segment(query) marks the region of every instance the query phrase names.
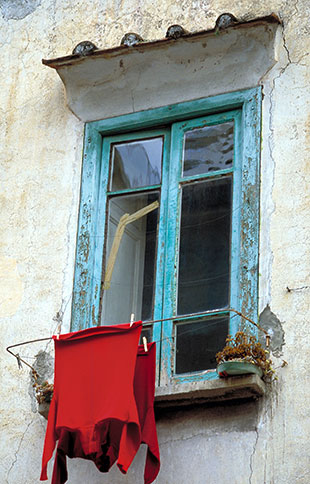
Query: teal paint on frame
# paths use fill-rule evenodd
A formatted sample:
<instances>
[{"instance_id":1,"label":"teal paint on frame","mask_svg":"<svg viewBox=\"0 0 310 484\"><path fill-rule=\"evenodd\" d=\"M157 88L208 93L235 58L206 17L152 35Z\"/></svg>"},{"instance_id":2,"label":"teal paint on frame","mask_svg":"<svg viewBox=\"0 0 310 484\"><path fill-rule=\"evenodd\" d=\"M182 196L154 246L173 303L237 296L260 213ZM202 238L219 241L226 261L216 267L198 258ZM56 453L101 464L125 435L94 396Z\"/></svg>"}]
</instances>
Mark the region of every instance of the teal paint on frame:
<instances>
[{"instance_id":1,"label":"teal paint on frame","mask_svg":"<svg viewBox=\"0 0 310 484\"><path fill-rule=\"evenodd\" d=\"M185 122L183 121L172 125L172 137L170 171L170 184L176 188L176 192L170 191L171 198L169 204L170 215L169 218L170 225L167 230L168 236L168 246L171 254L174 254L174 260L172 256L166 262L172 266L167 268L167 282L165 286L165 295L164 312L165 318L176 316L177 292L177 274L179 246L180 218L180 192L178 188L185 182L207 180L211 177L215 179L220 176L234 173L232 218L234 223L239 227L239 211L233 209L239 205L239 186L238 181L240 177L240 159L236 155L232 168L225 170L217 170L211 173L205 173L194 177L182 176L182 165L184 134L189 130L197 127L206 126L211 126L215 124L223 123L231 120L235 121L234 137L235 144L239 139L240 124L237 123L241 116L240 110L227 113L198 118ZM175 352L176 344L173 349L170 343L174 335L174 323L170 321L164 322L163 341L163 353L165 356L162 362L162 370L165 377L165 382L169 382L173 374L173 370L175 363ZM234 248L231 252L231 262L230 266L231 274L235 274L238 270L239 252L237 245L236 237L233 237ZM199 380L202 376L200 371L200 376L188 374L181 376L174 376L174 381ZM230 290L231 294L230 306L238 308L238 301L235 295L239 291L235 285ZM208 379L214 377L214 372L204 372L203 378ZM172 308L171 301L175 302ZM231 322L235 316L232 314ZM178 214L175 218L172 214ZM233 333L233 327L229 330Z\"/></svg>"},{"instance_id":2,"label":"teal paint on frame","mask_svg":"<svg viewBox=\"0 0 310 484\"><path fill-rule=\"evenodd\" d=\"M83 165L72 311L72 331L99 324L101 280L109 170L108 162L111 143L116 140L122 141L161 133L165 136L162 175L162 182L159 221L158 251L156 275L154 319L158 319L175 316L177 292L177 275L179 236L180 185L183 181L181 174L182 142L182 125L191 126L198 122L197 118L205 117L205 121L210 124L234 119L235 126L234 155L235 159L233 168L216 172L216 176L223 176L233 172L232 244L231 255L231 305L253 319L257 320L258 280L259 188L261 88L245 90L173 105L86 124L85 131ZM158 376L161 384L217 378L215 370L181 375L173 375L174 357L174 324L170 321L153 325L153 339L162 343L157 345ZM230 316L230 330L233 334L241 324L239 317ZM205 174L183 178L192 182L215 175ZM159 187L157 185L137 190L122 190L113 193L131 193ZM169 130L164 127L171 123L171 141ZM135 132L142 129L151 131Z\"/></svg>"},{"instance_id":3,"label":"teal paint on frame","mask_svg":"<svg viewBox=\"0 0 310 484\"><path fill-rule=\"evenodd\" d=\"M109 195L119 195L124 194L137 193L145 191L146 187L149 190L155 190L160 188L162 186L160 185L150 185L152 186L134 188L130 189L126 189L115 191L109 191Z\"/></svg>"},{"instance_id":4,"label":"teal paint on frame","mask_svg":"<svg viewBox=\"0 0 310 484\"><path fill-rule=\"evenodd\" d=\"M102 137L94 127L90 125L86 125L85 130L82 174L80 200L80 204L78 228L75 271L72 304L72 322L71 329L74 331L91 326L93 322L91 311L90 297L93 291L93 277L94 255L95 250L94 241L94 234L96 230L96 222L98 203L100 171L101 169L101 153Z\"/></svg>"}]
</instances>

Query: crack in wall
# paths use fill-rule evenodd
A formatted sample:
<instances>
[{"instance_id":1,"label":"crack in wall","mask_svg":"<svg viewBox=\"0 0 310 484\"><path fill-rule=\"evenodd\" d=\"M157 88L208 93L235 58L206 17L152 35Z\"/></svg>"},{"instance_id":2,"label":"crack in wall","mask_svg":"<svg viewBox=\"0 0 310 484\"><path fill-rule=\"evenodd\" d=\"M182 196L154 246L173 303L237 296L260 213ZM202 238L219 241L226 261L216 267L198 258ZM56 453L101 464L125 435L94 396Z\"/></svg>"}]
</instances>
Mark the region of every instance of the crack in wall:
<instances>
[{"instance_id":1,"label":"crack in wall","mask_svg":"<svg viewBox=\"0 0 310 484\"><path fill-rule=\"evenodd\" d=\"M72 258L70 252L71 245L72 245L70 229L71 221L75 213L76 208L79 204L79 195L74 195L80 193L80 188L78 185L77 189L72 189L71 205L66 225L66 251L65 262L62 269L62 296L60 308L52 319L56 323L53 329L53 335L59 329L61 333L64 322L64 318L66 314L66 330L69 331L71 319L71 313L70 302L72 301L73 287L72 288L73 278L71 279L71 275L70 266ZM81 161L79 173L78 172L76 159L74 159L72 163L72 184L73 186L76 180L81 180L81 175L82 163ZM66 287L70 288L69 296L65 297L63 296ZM48 351L52 341L50 339L45 346L45 351ZM69 283L67 283L67 278L69 279ZM69 308L68 312L65 311Z\"/></svg>"},{"instance_id":2,"label":"crack in wall","mask_svg":"<svg viewBox=\"0 0 310 484\"><path fill-rule=\"evenodd\" d=\"M172 438L168 440L162 441L159 442L160 446L174 444L177 442L183 442L191 440L197 438L201 437L205 439L211 438L215 436L216 435L217 436L226 435L228 431L222 430L211 430L203 431L195 433L189 436L185 436L177 438ZM230 430L233 432L245 433L247 434L250 432L257 432L259 424L251 428L251 430Z\"/></svg>"},{"instance_id":3,"label":"crack in wall","mask_svg":"<svg viewBox=\"0 0 310 484\"><path fill-rule=\"evenodd\" d=\"M283 47L286 53L287 57L287 62L284 67L280 68L279 74L273 78L272 82L272 86L270 90L270 94L269 117L269 128L270 134L268 138L268 144L270 157L274 167L275 165L275 160L273 155L274 145L274 112L275 108L274 93L276 87L276 83L278 79L282 76L291 63L292 63L289 50L286 41L285 32L285 28L283 24L281 30L282 35L282 39Z\"/></svg>"},{"instance_id":4,"label":"crack in wall","mask_svg":"<svg viewBox=\"0 0 310 484\"><path fill-rule=\"evenodd\" d=\"M6 480L6 484L9 484L9 476L17 462L18 458L18 454L20 450L22 444L24 440L26 434L33 422L33 418L28 424L24 432L23 433L19 443L17 449L15 453L14 459L7 473Z\"/></svg>"},{"instance_id":5,"label":"crack in wall","mask_svg":"<svg viewBox=\"0 0 310 484\"><path fill-rule=\"evenodd\" d=\"M167 444L171 444L176 442L180 442L190 440L197 437L205 437L208 435L204 432L200 432L192 435L188 437L183 437L175 439L171 439L163 442L160 442L160 446L166 445Z\"/></svg>"},{"instance_id":6,"label":"crack in wall","mask_svg":"<svg viewBox=\"0 0 310 484\"><path fill-rule=\"evenodd\" d=\"M260 249L266 252L263 263L260 259L260 264L265 268L266 278L265 296L260 295L261 304L266 305L271 299L271 275L273 263L273 254L271 246L270 231L271 218L276 209L276 205L272 196L275 179L275 168L276 162L274 156L275 140L274 142L275 130L274 125L275 103L275 90L277 81L283 74L292 62L289 50L286 41L284 29L284 25L282 24L280 33L281 37L279 41L283 47L284 51L282 55L282 59L271 66L260 79L263 89L263 98L266 97L264 103L267 103L266 110L268 113L268 125L269 131L266 137L267 141L266 146L266 156L268 160L266 165L268 173L263 171L261 176L265 175L264 185L268 195L265 199L261 198L261 204L262 213L268 213L268 217L266 220L268 227L267 231L269 235L269 242L262 238L260 245ZM270 77L270 83L265 81L273 70L279 71L275 77ZM265 207L264 203L270 197L270 203ZM267 261L266 254L268 254L268 259Z\"/></svg>"},{"instance_id":7,"label":"crack in wall","mask_svg":"<svg viewBox=\"0 0 310 484\"><path fill-rule=\"evenodd\" d=\"M285 66L281 68L279 73L272 81L272 87L270 91L270 96L269 119L269 127L271 135L269 137L268 141L270 156L273 162L275 162L273 155L273 144L274 132L273 123L274 103L274 99L273 101L275 86L276 88L276 82L284 73L288 67L292 63L289 50L286 41L285 32L285 28L283 24L282 29L282 33L283 47L287 55L287 62Z\"/></svg>"},{"instance_id":8,"label":"crack in wall","mask_svg":"<svg viewBox=\"0 0 310 484\"><path fill-rule=\"evenodd\" d=\"M251 453L249 466L250 466L249 484L251 484L254 470L253 467L253 462L256 451L256 449L259 437L258 428L257 426L255 429L255 431L256 435L255 440L253 447L252 453Z\"/></svg>"},{"instance_id":9,"label":"crack in wall","mask_svg":"<svg viewBox=\"0 0 310 484\"><path fill-rule=\"evenodd\" d=\"M132 111L135 112L135 106L134 93L132 89L130 93L131 95L132 107Z\"/></svg>"},{"instance_id":10,"label":"crack in wall","mask_svg":"<svg viewBox=\"0 0 310 484\"><path fill-rule=\"evenodd\" d=\"M296 15L300 14L299 13L298 7L297 7L299 0L296 0L293 6L295 10Z\"/></svg>"},{"instance_id":11,"label":"crack in wall","mask_svg":"<svg viewBox=\"0 0 310 484\"><path fill-rule=\"evenodd\" d=\"M290 55L289 48L288 50L287 44L285 32L284 26L283 25L282 30L283 46L286 52L288 60L288 64L285 67L282 73L279 74L282 75L285 70L288 66L288 65L292 63L292 61Z\"/></svg>"},{"instance_id":12,"label":"crack in wall","mask_svg":"<svg viewBox=\"0 0 310 484\"><path fill-rule=\"evenodd\" d=\"M261 437L260 430L262 430L268 420L269 404L269 399L266 394L267 400L260 400L260 407L258 411L259 419L257 424L254 429L255 433L255 439L250 457L249 465L250 469L249 480L249 484L252 484L252 480L254 475L254 459L256 454L259 438ZM267 482L266 474L267 472L267 459L264 459L264 471L263 469L264 478L263 483L266 484ZM264 446L264 450L263 455L268 455L267 450L269 439L265 439L263 442Z\"/></svg>"}]
</instances>

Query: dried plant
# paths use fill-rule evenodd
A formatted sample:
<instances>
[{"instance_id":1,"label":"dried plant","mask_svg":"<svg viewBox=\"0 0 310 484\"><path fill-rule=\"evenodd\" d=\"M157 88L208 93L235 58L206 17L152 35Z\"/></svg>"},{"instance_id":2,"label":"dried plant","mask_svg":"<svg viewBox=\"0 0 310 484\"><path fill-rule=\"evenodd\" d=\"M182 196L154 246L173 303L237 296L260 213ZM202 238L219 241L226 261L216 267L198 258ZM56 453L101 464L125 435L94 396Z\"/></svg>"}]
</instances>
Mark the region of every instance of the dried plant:
<instances>
[{"instance_id":1,"label":"dried plant","mask_svg":"<svg viewBox=\"0 0 310 484\"><path fill-rule=\"evenodd\" d=\"M44 403L42 402L50 403L52 398L54 389L54 385L47 382L48 381L44 381L40 384L38 381L39 376L35 370L34 369L32 373L35 381L33 385L36 394L36 398L39 404Z\"/></svg>"},{"instance_id":2,"label":"dried plant","mask_svg":"<svg viewBox=\"0 0 310 484\"><path fill-rule=\"evenodd\" d=\"M274 373L272 366L272 363L269 357L269 351L264 349L254 336L247 334L241 330L235 334L235 337L229 336L226 339L226 344L222 351L218 352L216 355L217 364L228 361L233 360L245 361L256 365L261 368L265 379L270 379Z\"/></svg>"}]
</instances>

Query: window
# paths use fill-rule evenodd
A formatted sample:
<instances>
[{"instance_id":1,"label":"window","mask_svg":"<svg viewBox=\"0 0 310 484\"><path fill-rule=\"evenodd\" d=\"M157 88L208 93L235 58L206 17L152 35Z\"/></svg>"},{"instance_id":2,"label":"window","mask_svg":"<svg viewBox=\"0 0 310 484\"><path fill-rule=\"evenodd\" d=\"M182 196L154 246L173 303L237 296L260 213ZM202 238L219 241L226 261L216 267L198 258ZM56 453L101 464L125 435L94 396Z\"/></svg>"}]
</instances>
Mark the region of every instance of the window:
<instances>
[{"instance_id":1,"label":"window","mask_svg":"<svg viewBox=\"0 0 310 484\"><path fill-rule=\"evenodd\" d=\"M228 333L233 334L243 323L235 313L227 310L233 308L251 317L257 313L258 243L259 197L260 89L251 89L95 122L86 124L72 319L72 328L76 330L96 324L115 324L129 321L131 312L144 321L168 319L160 323L145 325L143 331L157 343L158 361L158 376L160 385L215 378L215 354L223 346Z\"/></svg>"}]
</instances>

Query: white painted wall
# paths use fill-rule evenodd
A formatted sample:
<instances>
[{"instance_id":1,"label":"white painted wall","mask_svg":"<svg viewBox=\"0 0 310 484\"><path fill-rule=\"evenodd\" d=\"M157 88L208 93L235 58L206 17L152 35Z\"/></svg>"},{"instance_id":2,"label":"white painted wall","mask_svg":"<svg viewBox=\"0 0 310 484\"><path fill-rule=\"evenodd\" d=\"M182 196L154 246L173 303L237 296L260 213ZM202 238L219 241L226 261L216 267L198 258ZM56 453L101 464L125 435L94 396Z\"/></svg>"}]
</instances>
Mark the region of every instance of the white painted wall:
<instances>
[{"instance_id":1,"label":"white painted wall","mask_svg":"<svg viewBox=\"0 0 310 484\"><path fill-rule=\"evenodd\" d=\"M212 28L218 15L227 11L244 20L276 12L284 22L276 46L277 63L262 79L264 87L261 173L260 291L260 310L268 304L282 323L285 334L283 357L289 364L278 371L279 380L271 387L269 395L256 402L173 411L160 417L157 423L163 464L157 484L247 484L306 484L310 483L309 458L309 375L310 265L309 236L310 232L309 165L310 135L309 22L310 6L308 0L287 1L275 0L229 2L225 0L166 1L134 0L81 2L77 0L30 0L21 4L16 0L3 0L0 5L0 43L2 67L0 71L0 171L1 175L0 299L1 374L0 422L0 483L31 484L39 482L41 454L46 422L35 410L28 368L18 369L16 362L5 350L6 345L25 340L47 336L55 331L55 313L66 307L63 332L69 329L81 165L83 125L66 107L62 83L54 71L41 65L41 59L67 55L78 42L89 39L102 48L118 45L125 32L136 31L146 39L163 38L169 25L179 23L191 31ZM142 483L142 455L128 477L123 477L116 468L107 476L101 476L91 463L72 461L69 469L70 483ZM20 354L32 357L40 350L50 349L50 344L42 343L35 346L20 349ZM286 286L300 289L287 293Z\"/></svg>"}]
</instances>

